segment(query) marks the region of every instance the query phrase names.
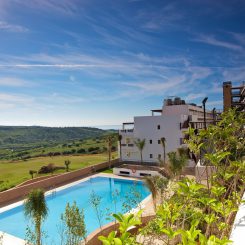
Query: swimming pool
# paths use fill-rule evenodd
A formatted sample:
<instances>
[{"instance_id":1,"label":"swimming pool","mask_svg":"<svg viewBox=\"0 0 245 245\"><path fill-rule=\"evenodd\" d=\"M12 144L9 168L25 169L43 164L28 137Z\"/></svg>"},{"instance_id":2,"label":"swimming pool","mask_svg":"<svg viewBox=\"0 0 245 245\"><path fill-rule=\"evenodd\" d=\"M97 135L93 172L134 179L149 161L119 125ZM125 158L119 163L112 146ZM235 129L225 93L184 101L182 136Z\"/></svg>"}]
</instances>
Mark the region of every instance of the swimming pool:
<instances>
[{"instance_id":1,"label":"swimming pool","mask_svg":"<svg viewBox=\"0 0 245 245\"><path fill-rule=\"evenodd\" d=\"M102 221L102 225L111 222L108 218L108 213L121 212L126 212L129 207L135 208L137 206L135 202L139 202L146 198L150 193L141 181L136 181L125 179L102 177L98 176L76 183L76 184L46 196L47 203L49 210L48 216L43 225L43 229L47 235L47 237L43 243L48 245L52 244L56 245L61 244L60 241L59 227L61 223L60 215L64 213L66 205L69 201L71 205L75 200L78 206L78 207L84 209L86 229L87 229L87 235L99 227L99 222L90 201L91 195L93 192L101 198L101 201L99 207L103 214ZM23 204L1 213L0 214L0 230L7 233L23 239L25 238L25 230L28 224L28 220L25 219L23 212Z\"/></svg>"}]
</instances>

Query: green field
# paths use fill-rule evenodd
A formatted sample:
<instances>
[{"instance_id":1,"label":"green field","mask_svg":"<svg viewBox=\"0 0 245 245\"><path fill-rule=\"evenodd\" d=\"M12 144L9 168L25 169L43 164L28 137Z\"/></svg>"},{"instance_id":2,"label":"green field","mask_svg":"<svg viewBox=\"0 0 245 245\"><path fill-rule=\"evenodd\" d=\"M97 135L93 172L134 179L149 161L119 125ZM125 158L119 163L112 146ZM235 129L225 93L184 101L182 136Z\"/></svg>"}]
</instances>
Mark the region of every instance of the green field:
<instances>
[{"instance_id":1,"label":"green field","mask_svg":"<svg viewBox=\"0 0 245 245\"><path fill-rule=\"evenodd\" d=\"M104 153L100 154L89 154L75 155L63 156L43 157L33 158L23 161L0 161L0 191L6 190L31 178L30 173L29 175L29 170L34 170L38 171L41 166L51 163L55 164L57 166L64 166L64 160L70 160L71 162L70 167L70 171L76 170L88 166L108 160L108 154ZM65 172L65 170L59 170L53 174ZM115 151L112 158L117 157L117 153ZM51 175L50 173L45 175Z\"/></svg>"},{"instance_id":2,"label":"green field","mask_svg":"<svg viewBox=\"0 0 245 245\"><path fill-rule=\"evenodd\" d=\"M102 130L97 128L75 127L56 128L44 127L18 127L0 126L0 160L22 160L36 157L40 157L52 155L54 156L61 155L71 155L83 153L89 154L96 153L102 153L106 151L106 145L107 147L106 139L108 135L114 136L113 147L117 146L116 140L117 138L115 131L111 130Z\"/></svg>"}]
</instances>

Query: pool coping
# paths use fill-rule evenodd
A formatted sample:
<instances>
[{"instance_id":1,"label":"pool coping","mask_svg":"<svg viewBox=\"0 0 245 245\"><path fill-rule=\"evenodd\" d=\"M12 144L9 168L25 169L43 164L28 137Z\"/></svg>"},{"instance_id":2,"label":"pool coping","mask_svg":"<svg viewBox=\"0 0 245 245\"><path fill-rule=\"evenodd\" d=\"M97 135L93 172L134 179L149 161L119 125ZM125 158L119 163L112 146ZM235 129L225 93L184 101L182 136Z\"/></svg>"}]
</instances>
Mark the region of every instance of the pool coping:
<instances>
[{"instance_id":1,"label":"pool coping","mask_svg":"<svg viewBox=\"0 0 245 245\"><path fill-rule=\"evenodd\" d=\"M63 190L75 185L86 181L92 178L99 177L108 177L120 179L125 179L137 181L142 181L142 180L134 178L127 177L114 175L114 174L101 173L97 173L97 174L92 175L81 179L70 183L56 188L54 188L50 190L45 192L45 196L48 196L55 192ZM19 206L23 204L25 199L22 200L17 202L15 202L13 203L0 208L0 214L11 209Z\"/></svg>"},{"instance_id":2,"label":"pool coping","mask_svg":"<svg viewBox=\"0 0 245 245\"><path fill-rule=\"evenodd\" d=\"M55 192L63 190L75 185L86 181L92 178L101 177L107 177L119 179L124 179L136 181L142 181L141 179L137 178L127 177L104 173L98 173L81 179L62 186L55 188L45 192L45 196L47 196L51 195ZM7 233L0 230L0 237L3 233L4 237L3 241L0 240L1 243L2 241L2 245L13 245L13 241L15 245L21 245L25 244L25 240ZM9 210L17 207L23 204L25 200L24 198L23 200L10 204L0 208L0 214ZM151 195L149 195L141 201L139 205L143 207L144 207L146 203L150 201L151 197ZM139 209L140 208L136 208L129 211L133 213L134 213L138 211Z\"/></svg>"}]
</instances>

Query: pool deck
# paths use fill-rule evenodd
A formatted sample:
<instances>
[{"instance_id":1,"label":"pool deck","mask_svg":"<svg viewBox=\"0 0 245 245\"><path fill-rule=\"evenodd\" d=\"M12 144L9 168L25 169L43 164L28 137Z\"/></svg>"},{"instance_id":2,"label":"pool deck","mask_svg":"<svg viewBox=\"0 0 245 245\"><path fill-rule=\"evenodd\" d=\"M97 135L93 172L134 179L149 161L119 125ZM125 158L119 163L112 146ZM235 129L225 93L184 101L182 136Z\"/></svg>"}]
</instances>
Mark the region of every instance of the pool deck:
<instances>
[{"instance_id":1,"label":"pool deck","mask_svg":"<svg viewBox=\"0 0 245 245\"><path fill-rule=\"evenodd\" d=\"M46 192L45 193L46 196L58 191L65 189L69 187L85 181L91 178L100 177L107 177L121 179L127 179L136 181L140 181L140 179L133 178L129 177L118 176L113 174L102 173L98 173L88 177L83 178L79 180L51 190ZM4 233L0 231L0 244L3 245L24 245L26 244L24 240L6 233ZM149 196L143 200L140 205L142 207L143 211L143 215L147 215L152 214L154 213L154 209L152 201L151 196ZM23 204L24 200L13 203L4 207L0 208L0 213L4 212L18 206ZM134 212L138 211L137 210L136 208L133 212Z\"/></svg>"}]
</instances>

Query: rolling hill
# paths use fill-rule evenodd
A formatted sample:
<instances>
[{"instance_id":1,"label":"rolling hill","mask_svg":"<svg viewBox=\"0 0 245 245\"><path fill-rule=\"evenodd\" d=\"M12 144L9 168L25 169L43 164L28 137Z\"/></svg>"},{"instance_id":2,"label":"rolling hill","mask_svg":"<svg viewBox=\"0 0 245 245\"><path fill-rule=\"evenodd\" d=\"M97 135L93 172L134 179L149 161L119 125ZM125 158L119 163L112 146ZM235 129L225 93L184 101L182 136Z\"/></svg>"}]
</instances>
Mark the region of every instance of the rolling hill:
<instances>
[{"instance_id":1,"label":"rolling hill","mask_svg":"<svg viewBox=\"0 0 245 245\"><path fill-rule=\"evenodd\" d=\"M50 147L54 147L61 144L67 144L72 143L76 141L82 142L91 139L100 139L109 134L116 131L97 129L99 128L81 127L51 127L29 126L0 126L0 158L5 158L5 156L11 157L11 155L15 156L18 152L29 151L28 154L33 150L34 151L39 148L46 149L45 151L48 151Z\"/></svg>"}]
</instances>

